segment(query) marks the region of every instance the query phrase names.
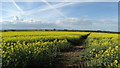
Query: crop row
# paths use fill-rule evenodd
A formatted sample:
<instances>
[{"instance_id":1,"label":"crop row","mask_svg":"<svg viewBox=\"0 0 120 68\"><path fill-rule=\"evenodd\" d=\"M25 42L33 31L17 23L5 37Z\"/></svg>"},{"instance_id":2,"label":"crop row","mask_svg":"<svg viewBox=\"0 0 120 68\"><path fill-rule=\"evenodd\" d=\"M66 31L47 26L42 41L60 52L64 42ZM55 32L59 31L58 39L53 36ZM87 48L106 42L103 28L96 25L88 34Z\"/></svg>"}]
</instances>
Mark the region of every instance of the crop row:
<instances>
[{"instance_id":1,"label":"crop row","mask_svg":"<svg viewBox=\"0 0 120 68\"><path fill-rule=\"evenodd\" d=\"M80 58L81 62L86 61L88 65L86 66L98 67L98 66L102 67L100 66L107 67L120 67L120 46L119 42L120 40L119 38L109 37L89 37L87 41L87 46L85 50L83 50L82 55L81 53Z\"/></svg>"}]
</instances>

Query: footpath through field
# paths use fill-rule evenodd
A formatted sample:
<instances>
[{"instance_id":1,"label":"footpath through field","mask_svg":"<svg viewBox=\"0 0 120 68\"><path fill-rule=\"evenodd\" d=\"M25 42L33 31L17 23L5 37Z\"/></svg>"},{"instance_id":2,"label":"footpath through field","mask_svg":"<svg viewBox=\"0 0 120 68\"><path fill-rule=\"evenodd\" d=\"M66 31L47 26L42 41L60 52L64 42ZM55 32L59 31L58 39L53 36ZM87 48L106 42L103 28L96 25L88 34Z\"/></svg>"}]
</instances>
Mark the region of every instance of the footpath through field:
<instances>
[{"instance_id":1,"label":"footpath through field","mask_svg":"<svg viewBox=\"0 0 120 68\"><path fill-rule=\"evenodd\" d=\"M80 53L80 51L85 48L82 46L72 46L69 51L63 52L62 52L57 56L55 60L56 60L55 63L55 64L54 68L71 68L76 67L77 68L82 67L82 65L79 61L80 57L79 59Z\"/></svg>"},{"instance_id":2,"label":"footpath through field","mask_svg":"<svg viewBox=\"0 0 120 68\"><path fill-rule=\"evenodd\" d=\"M87 65L83 62L80 63L79 59L80 61L80 55L81 49L82 51L85 47L84 44L80 44L82 45L76 45L74 46L73 44L73 46L69 48L70 49L62 52L60 52L60 53L56 58L54 62L54 66L52 67L57 68L85 68L85 65ZM81 40L85 40L83 41L84 43L87 38L90 34L87 34L89 35L86 35L86 37L83 37L85 38Z\"/></svg>"}]
</instances>

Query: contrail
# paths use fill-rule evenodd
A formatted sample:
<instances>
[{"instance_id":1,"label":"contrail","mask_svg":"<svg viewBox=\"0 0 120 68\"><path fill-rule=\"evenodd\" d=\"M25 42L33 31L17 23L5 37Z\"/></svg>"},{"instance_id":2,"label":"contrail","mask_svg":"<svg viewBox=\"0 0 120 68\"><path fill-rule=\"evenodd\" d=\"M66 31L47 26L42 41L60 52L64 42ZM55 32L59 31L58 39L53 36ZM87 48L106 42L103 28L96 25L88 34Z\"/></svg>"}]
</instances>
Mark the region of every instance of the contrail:
<instances>
[{"instance_id":1,"label":"contrail","mask_svg":"<svg viewBox=\"0 0 120 68\"><path fill-rule=\"evenodd\" d=\"M33 9L28 11L24 11L16 4L14 0L11 0L19 11L21 12L21 15L30 15L36 13L45 11L53 9L54 8L46 6L41 9L39 8ZM73 4L76 4L78 2L71 2L69 3L63 2L61 3L57 3L59 4L51 5L55 8L59 8ZM66 17L68 16L65 16L63 13L62 16ZM13 16L8 16L11 17ZM3 8L2 10L4 10ZM5 11L7 11L6 9ZM35 11L36 10L38 11Z\"/></svg>"},{"instance_id":2,"label":"contrail","mask_svg":"<svg viewBox=\"0 0 120 68\"><path fill-rule=\"evenodd\" d=\"M40 8L29 10L30 11L25 11L26 14L23 15L27 15L32 14L39 12L45 11L53 9L54 8L50 7L47 6L41 9ZM65 2L57 4L53 5L50 5L57 9L58 8L59 8L73 4L76 4L78 2L74 2L68 3ZM39 9L40 9L40 10L39 11ZM38 11L35 11L36 10Z\"/></svg>"},{"instance_id":3,"label":"contrail","mask_svg":"<svg viewBox=\"0 0 120 68\"><path fill-rule=\"evenodd\" d=\"M44 2L53 9L62 16L66 18L68 17L65 15L54 7L45 0L41 0Z\"/></svg>"},{"instance_id":4,"label":"contrail","mask_svg":"<svg viewBox=\"0 0 120 68\"><path fill-rule=\"evenodd\" d=\"M18 10L22 13L24 13L24 11L18 6L14 0L12 0L12 2Z\"/></svg>"}]
</instances>

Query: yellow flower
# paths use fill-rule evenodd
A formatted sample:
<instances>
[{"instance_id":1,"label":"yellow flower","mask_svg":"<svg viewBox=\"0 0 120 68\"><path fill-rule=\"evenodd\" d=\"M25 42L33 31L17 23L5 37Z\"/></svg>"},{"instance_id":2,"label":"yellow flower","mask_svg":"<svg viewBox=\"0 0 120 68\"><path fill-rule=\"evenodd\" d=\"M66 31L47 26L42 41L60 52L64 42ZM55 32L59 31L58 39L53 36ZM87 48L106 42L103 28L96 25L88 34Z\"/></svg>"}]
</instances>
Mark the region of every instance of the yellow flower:
<instances>
[{"instance_id":1,"label":"yellow flower","mask_svg":"<svg viewBox=\"0 0 120 68\"><path fill-rule=\"evenodd\" d=\"M98 54L96 54L96 57L98 57Z\"/></svg>"},{"instance_id":2,"label":"yellow flower","mask_svg":"<svg viewBox=\"0 0 120 68\"><path fill-rule=\"evenodd\" d=\"M88 52L91 53L92 53L92 51Z\"/></svg>"},{"instance_id":3,"label":"yellow flower","mask_svg":"<svg viewBox=\"0 0 120 68\"><path fill-rule=\"evenodd\" d=\"M113 66L113 63L109 64L112 66Z\"/></svg>"},{"instance_id":4,"label":"yellow flower","mask_svg":"<svg viewBox=\"0 0 120 68\"><path fill-rule=\"evenodd\" d=\"M111 47L108 48L111 49Z\"/></svg>"},{"instance_id":5,"label":"yellow flower","mask_svg":"<svg viewBox=\"0 0 120 68\"><path fill-rule=\"evenodd\" d=\"M103 50L100 51L103 52Z\"/></svg>"},{"instance_id":6,"label":"yellow flower","mask_svg":"<svg viewBox=\"0 0 120 68\"><path fill-rule=\"evenodd\" d=\"M94 51L95 51L95 49L91 49Z\"/></svg>"},{"instance_id":7,"label":"yellow flower","mask_svg":"<svg viewBox=\"0 0 120 68\"><path fill-rule=\"evenodd\" d=\"M114 47L117 48L118 48L118 46Z\"/></svg>"},{"instance_id":8,"label":"yellow flower","mask_svg":"<svg viewBox=\"0 0 120 68\"><path fill-rule=\"evenodd\" d=\"M104 57L104 55L101 56Z\"/></svg>"},{"instance_id":9,"label":"yellow flower","mask_svg":"<svg viewBox=\"0 0 120 68\"><path fill-rule=\"evenodd\" d=\"M114 60L114 63L118 63L118 61L116 60Z\"/></svg>"},{"instance_id":10,"label":"yellow flower","mask_svg":"<svg viewBox=\"0 0 120 68\"><path fill-rule=\"evenodd\" d=\"M108 53L107 55L109 56L111 54Z\"/></svg>"}]
</instances>

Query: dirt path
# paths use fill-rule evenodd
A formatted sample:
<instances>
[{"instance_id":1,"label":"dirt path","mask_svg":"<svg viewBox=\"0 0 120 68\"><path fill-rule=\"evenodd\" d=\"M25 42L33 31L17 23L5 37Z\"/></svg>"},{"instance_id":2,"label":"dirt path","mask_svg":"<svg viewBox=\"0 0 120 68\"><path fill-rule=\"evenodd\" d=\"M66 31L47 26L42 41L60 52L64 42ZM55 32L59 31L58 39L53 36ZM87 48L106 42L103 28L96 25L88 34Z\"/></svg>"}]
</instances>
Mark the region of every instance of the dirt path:
<instances>
[{"instance_id":1,"label":"dirt path","mask_svg":"<svg viewBox=\"0 0 120 68\"><path fill-rule=\"evenodd\" d=\"M89 32L89 34L82 36L78 42L79 43L81 44L77 45L73 45L73 46L69 48L69 50L63 52L59 52L61 53L55 58L54 64L52 68L54 67L55 68L86 68L86 64L87 65L85 62L81 62L80 64L80 56L81 50L83 50L85 48L84 43L87 38L90 34ZM70 41L69 39L68 41Z\"/></svg>"},{"instance_id":2,"label":"dirt path","mask_svg":"<svg viewBox=\"0 0 120 68\"><path fill-rule=\"evenodd\" d=\"M85 48L82 46L72 46L68 51L62 52L57 56L55 60L56 60L54 64L54 68L81 68L81 66L79 61L80 57L79 59L80 53L80 51Z\"/></svg>"}]
</instances>

